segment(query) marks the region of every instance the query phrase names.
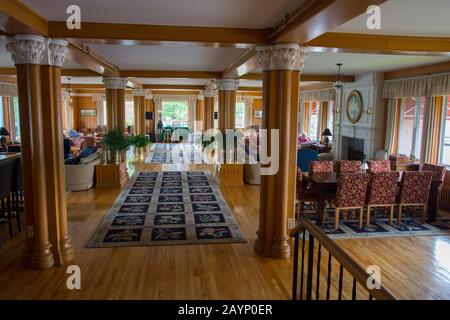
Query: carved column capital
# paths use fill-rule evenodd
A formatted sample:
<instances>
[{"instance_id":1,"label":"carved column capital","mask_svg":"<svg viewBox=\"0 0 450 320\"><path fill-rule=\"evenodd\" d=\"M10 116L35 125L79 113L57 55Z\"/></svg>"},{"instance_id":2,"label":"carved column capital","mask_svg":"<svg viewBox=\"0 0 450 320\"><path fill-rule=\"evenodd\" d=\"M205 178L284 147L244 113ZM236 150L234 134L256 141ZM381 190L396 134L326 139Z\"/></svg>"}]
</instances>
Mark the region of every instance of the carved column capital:
<instances>
[{"instance_id":1,"label":"carved column capital","mask_svg":"<svg viewBox=\"0 0 450 320\"><path fill-rule=\"evenodd\" d=\"M263 72L271 70L272 64L272 57L273 55L272 46L258 46L256 49L257 58L258 58L261 68Z\"/></svg>"},{"instance_id":2,"label":"carved column capital","mask_svg":"<svg viewBox=\"0 0 450 320\"><path fill-rule=\"evenodd\" d=\"M145 98L146 94L146 90L144 89L135 89L131 92L133 92L133 96L144 96Z\"/></svg>"},{"instance_id":3,"label":"carved column capital","mask_svg":"<svg viewBox=\"0 0 450 320\"><path fill-rule=\"evenodd\" d=\"M300 71L303 69L305 60L308 56L308 52L307 48L299 46L300 45L293 43L288 44L278 44L271 46L261 46L256 48L258 60L259 60L262 71L277 70L296 70Z\"/></svg>"},{"instance_id":4,"label":"carved column capital","mask_svg":"<svg viewBox=\"0 0 450 320\"><path fill-rule=\"evenodd\" d=\"M51 39L48 43L49 59L50 65L53 66L58 67L62 67L64 60L65 60L65 56L68 50L67 45L68 47L68 43L66 40L60 39Z\"/></svg>"},{"instance_id":5,"label":"carved column capital","mask_svg":"<svg viewBox=\"0 0 450 320\"><path fill-rule=\"evenodd\" d=\"M239 80L235 79L218 79L220 80L216 80L217 88L218 90L223 91L235 91L238 89L239 85Z\"/></svg>"},{"instance_id":6,"label":"carved column capital","mask_svg":"<svg viewBox=\"0 0 450 320\"><path fill-rule=\"evenodd\" d=\"M204 90L203 92L203 96L206 97L215 97L217 93L217 91L216 90L208 89L209 90Z\"/></svg>"},{"instance_id":7,"label":"carved column capital","mask_svg":"<svg viewBox=\"0 0 450 320\"><path fill-rule=\"evenodd\" d=\"M46 38L42 37L43 36L24 34L26 35L17 35L7 40L6 48L11 54L12 59L16 65L19 64L41 64L43 59L46 46Z\"/></svg>"},{"instance_id":8,"label":"carved column capital","mask_svg":"<svg viewBox=\"0 0 450 320\"><path fill-rule=\"evenodd\" d=\"M127 85L128 81L128 79L127 78L113 77L105 77L107 78L103 78L103 83L105 84L105 88L108 89L125 89Z\"/></svg>"}]
</instances>

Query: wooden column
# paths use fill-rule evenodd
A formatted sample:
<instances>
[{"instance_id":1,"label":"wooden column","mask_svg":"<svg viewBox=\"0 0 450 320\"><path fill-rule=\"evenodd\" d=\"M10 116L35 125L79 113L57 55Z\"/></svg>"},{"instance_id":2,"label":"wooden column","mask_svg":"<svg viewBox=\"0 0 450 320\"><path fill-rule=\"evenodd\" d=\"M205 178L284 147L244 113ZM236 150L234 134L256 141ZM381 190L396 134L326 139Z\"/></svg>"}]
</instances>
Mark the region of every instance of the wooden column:
<instances>
[{"instance_id":1,"label":"wooden column","mask_svg":"<svg viewBox=\"0 0 450 320\"><path fill-rule=\"evenodd\" d=\"M146 120L146 124L147 132L150 134L155 134L156 130L155 125L155 118L156 116L155 111L155 107L152 95L150 94L145 97L145 104L146 112L152 112L153 114L153 119L151 120Z\"/></svg>"},{"instance_id":2,"label":"wooden column","mask_svg":"<svg viewBox=\"0 0 450 320\"><path fill-rule=\"evenodd\" d=\"M214 90L205 90L204 93L204 127L205 131L214 128L214 110L216 91Z\"/></svg>"},{"instance_id":3,"label":"wooden column","mask_svg":"<svg viewBox=\"0 0 450 320\"><path fill-rule=\"evenodd\" d=\"M204 96L202 95L198 95L197 97L195 117L195 131L200 133L204 131L205 129L204 115L205 111L205 105Z\"/></svg>"},{"instance_id":4,"label":"wooden column","mask_svg":"<svg viewBox=\"0 0 450 320\"><path fill-rule=\"evenodd\" d=\"M307 55L307 51L296 44L281 44L277 45L257 48L258 55L263 71L263 129L267 129L269 138L271 130L279 130L279 141L268 141L269 156L271 157L272 143L279 143L279 155L278 172L273 175L261 175L260 211L259 228L255 245L255 252L276 258L288 258L290 254L290 249L287 224L289 218L293 218L294 214L296 178L296 147L297 117L300 70Z\"/></svg>"},{"instance_id":5,"label":"wooden column","mask_svg":"<svg viewBox=\"0 0 450 320\"><path fill-rule=\"evenodd\" d=\"M218 111L219 129L224 136L227 129L235 129L236 99L236 91L239 85L239 80L229 79L222 79L217 81L218 97L218 101L219 113Z\"/></svg>"},{"instance_id":6,"label":"wooden column","mask_svg":"<svg viewBox=\"0 0 450 320\"><path fill-rule=\"evenodd\" d=\"M134 91L133 89L134 103L134 110L135 130L135 134L145 135L146 133L146 128L145 123L146 125L145 114L145 90L143 89L135 89Z\"/></svg>"},{"instance_id":7,"label":"wooden column","mask_svg":"<svg viewBox=\"0 0 450 320\"><path fill-rule=\"evenodd\" d=\"M25 210L26 240L26 256L33 268L42 269L51 268L55 262L51 249L52 245L49 240L48 223L47 183L48 175L46 171L44 142L44 125L43 121L41 64L46 48L46 39L40 36L32 35L18 35L9 39L6 48L11 54L16 67L20 114L23 174L24 180Z\"/></svg>"},{"instance_id":8,"label":"wooden column","mask_svg":"<svg viewBox=\"0 0 450 320\"><path fill-rule=\"evenodd\" d=\"M106 91L106 98L107 120L107 128L109 129L118 128L125 131L125 91L128 80L126 78L110 77L108 78L104 78L103 81L105 85Z\"/></svg>"}]
</instances>

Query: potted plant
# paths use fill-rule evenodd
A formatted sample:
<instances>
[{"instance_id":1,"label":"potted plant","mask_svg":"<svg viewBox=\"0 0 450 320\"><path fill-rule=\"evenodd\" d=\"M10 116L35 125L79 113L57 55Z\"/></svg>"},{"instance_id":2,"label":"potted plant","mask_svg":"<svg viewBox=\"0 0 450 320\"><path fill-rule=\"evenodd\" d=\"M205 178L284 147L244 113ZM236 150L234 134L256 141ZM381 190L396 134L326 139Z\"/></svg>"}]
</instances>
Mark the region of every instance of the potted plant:
<instances>
[{"instance_id":1,"label":"potted plant","mask_svg":"<svg viewBox=\"0 0 450 320\"><path fill-rule=\"evenodd\" d=\"M140 134L141 135L134 135L134 136L130 138L130 145L134 146L138 153L141 153L145 147L146 148L149 145L150 141L150 139L144 135Z\"/></svg>"},{"instance_id":2,"label":"potted plant","mask_svg":"<svg viewBox=\"0 0 450 320\"><path fill-rule=\"evenodd\" d=\"M120 164L122 159L121 158L121 153L129 146L129 142L123 134L122 130L118 129L119 128L115 128L110 130L106 133L102 139L102 143L108 148L109 152L109 163L116 164Z\"/></svg>"}]
</instances>

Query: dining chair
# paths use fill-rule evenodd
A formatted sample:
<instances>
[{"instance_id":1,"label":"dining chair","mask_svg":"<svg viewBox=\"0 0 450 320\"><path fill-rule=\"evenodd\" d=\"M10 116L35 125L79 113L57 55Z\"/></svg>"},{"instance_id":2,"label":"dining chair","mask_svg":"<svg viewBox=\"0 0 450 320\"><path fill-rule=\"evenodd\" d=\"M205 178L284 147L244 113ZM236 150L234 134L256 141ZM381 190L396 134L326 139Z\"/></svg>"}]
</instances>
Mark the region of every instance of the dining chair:
<instances>
[{"instance_id":1,"label":"dining chair","mask_svg":"<svg viewBox=\"0 0 450 320\"><path fill-rule=\"evenodd\" d=\"M402 212L404 207L422 207L421 223L424 224L426 220L426 216L428 197L431 185L433 175L433 171L406 171L403 172L401 184L400 188L398 219L397 223L400 224L402 223Z\"/></svg>"},{"instance_id":2,"label":"dining chair","mask_svg":"<svg viewBox=\"0 0 450 320\"><path fill-rule=\"evenodd\" d=\"M424 163L422 170L425 171L432 171L433 173L432 184L431 182L430 192L428 200L428 206L429 220L434 221L436 217L438 204L439 195L441 191L445 179L446 171L446 167L441 165L436 165L428 163Z\"/></svg>"},{"instance_id":3,"label":"dining chair","mask_svg":"<svg viewBox=\"0 0 450 320\"><path fill-rule=\"evenodd\" d=\"M367 212L367 227L370 223L371 212L372 208L389 208L390 212L389 217L389 224L393 224L394 209L396 202L397 190L398 188L399 172L392 171L394 172L378 172L370 174L370 180L368 189Z\"/></svg>"},{"instance_id":4,"label":"dining chair","mask_svg":"<svg viewBox=\"0 0 450 320\"><path fill-rule=\"evenodd\" d=\"M317 192L316 188L307 185L303 179L302 177L302 173L301 169L297 166L296 192L296 196L298 203L297 223L298 221L299 223L302 219L302 214L303 206L305 202L314 202L314 207L316 207L317 196Z\"/></svg>"},{"instance_id":5,"label":"dining chair","mask_svg":"<svg viewBox=\"0 0 450 320\"><path fill-rule=\"evenodd\" d=\"M337 160L337 171L339 174L344 173L354 173L361 172L362 161L343 160L339 160L338 162Z\"/></svg>"},{"instance_id":6,"label":"dining chair","mask_svg":"<svg viewBox=\"0 0 450 320\"><path fill-rule=\"evenodd\" d=\"M390 160L370 160L366 162L368 166L368 171L369 173L382 172L387 172L391 171L391 165Z\"/></svg>"},{"instance_id":7,"label":"dining chair","mask_svg":"<svg viewBox=\"0 0 450 320\"><path fill-rule=\"evenodd\" d=\"M13 167L13 161L6 161L0 165L0 195L2 215L7 218L10 237L11 238L13 237L12 218L11 195L11 187Z\"/></svg>"},{"instance_id":8,"label":"dining chair","mask_svg":"<svg viewBox=\"0 0 450 320\"><path fill-rule=\"evenodd\" d=\"M336 194L335 198L331 201L331 205L335 208L335 222L334 224L335 230L339 230L339 214L341 210L359 210L359 227L362 228L363 222L363 211L365 204L367 190L369 179L369 174L365 173L343 173L339 178Z\"/></svg>"},{"instance_id":9,"label":"dining chair","mask_svg":"<svg viewBox=\"0 0 450 320\"><path fill-rule=\"evenodd\" d=\"M329 173L334 172L334 166L333 161L311 161L309 165L309 172L318 173Z\"/></svg>"}]
</instances>

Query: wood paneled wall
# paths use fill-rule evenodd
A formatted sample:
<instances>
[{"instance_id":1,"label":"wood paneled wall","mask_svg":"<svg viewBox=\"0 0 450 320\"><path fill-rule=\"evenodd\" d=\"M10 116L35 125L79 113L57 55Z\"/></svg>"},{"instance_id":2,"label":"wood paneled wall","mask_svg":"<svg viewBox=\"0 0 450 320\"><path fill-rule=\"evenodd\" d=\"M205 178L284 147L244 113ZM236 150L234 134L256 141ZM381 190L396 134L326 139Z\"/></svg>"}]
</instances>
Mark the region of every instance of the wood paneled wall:
<instances>
[{"instance_id":1,"label":"wood paneled wall","mask_svg":"<svg viewBox=\"0 0 450 320\"><path fill-rule=\"evenodd\" d=\"M251 122L252 126L258 125L260 129L262 126L262 117L260 118L256 118L255 115L255 111L262 111L262 99L254 99L252 105L252 113Z\"/></svg>"},{"instance_id":2,"label":"wood paneled wall","mask_svg":"<svg viewBox=\"0 0 450 320\"><path fill-rule=\"evenodd\" d=\"M73 102L73 125L75 130L78 130L82 128L93 129L97 128L97 116L82 116L80 113L82 109L96 109L96 104L91 97L72 96Z\"/></svg>"}]
</instances>

